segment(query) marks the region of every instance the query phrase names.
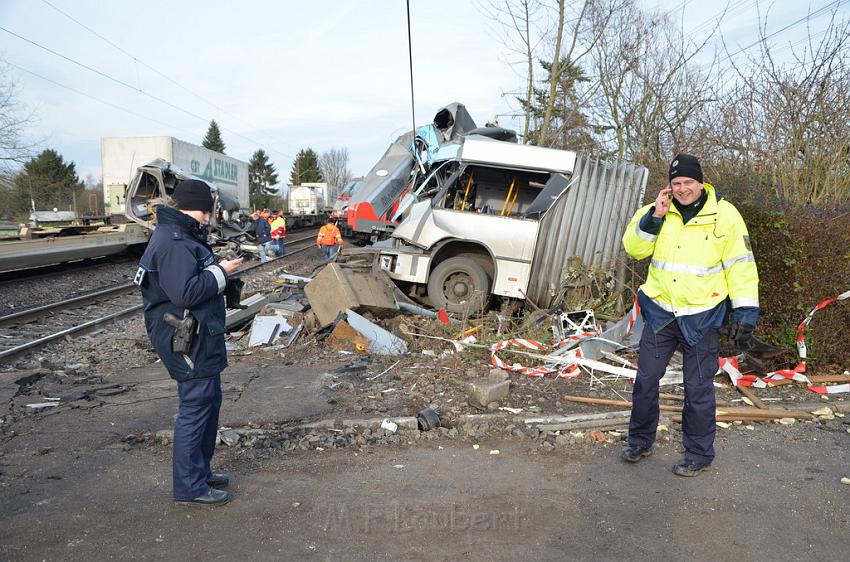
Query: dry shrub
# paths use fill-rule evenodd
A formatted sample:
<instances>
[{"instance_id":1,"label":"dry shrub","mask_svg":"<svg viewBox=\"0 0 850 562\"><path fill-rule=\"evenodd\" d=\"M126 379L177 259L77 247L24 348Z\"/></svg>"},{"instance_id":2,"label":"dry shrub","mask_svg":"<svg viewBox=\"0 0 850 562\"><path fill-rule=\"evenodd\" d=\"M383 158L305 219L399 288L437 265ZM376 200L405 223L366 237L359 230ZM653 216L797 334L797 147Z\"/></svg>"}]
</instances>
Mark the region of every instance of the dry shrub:
<instances>
[{"instance_id":1,"label":"dry shrub","mask_svg":"<svg viewBox=\"0 0 850 562\"><path fill-rule=\"evenodd\" d=\"M850 213L826 213L812 209L788 209L781 211L762 204L746 203L737 205L748 225L759 270L761 311L758 334L776 344L791 349L795 348L796 327L815 305L850 288ZM850 347L844 338L850 323L850 308L844 300L818 312L811 324L806 338L810 363L815 367L833 363L850 367Z\"/></svg>"}]
</instances>

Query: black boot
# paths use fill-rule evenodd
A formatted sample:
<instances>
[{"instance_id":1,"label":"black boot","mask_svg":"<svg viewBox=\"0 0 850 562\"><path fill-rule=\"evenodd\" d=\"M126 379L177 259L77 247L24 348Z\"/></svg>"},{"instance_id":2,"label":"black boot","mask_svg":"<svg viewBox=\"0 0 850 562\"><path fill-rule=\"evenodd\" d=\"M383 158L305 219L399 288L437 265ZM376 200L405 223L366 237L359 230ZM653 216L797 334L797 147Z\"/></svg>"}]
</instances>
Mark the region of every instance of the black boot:
<instances>
[{"instance_id":1,"label":"black boot","mask_svg":"<svg viewBox=\"0 0 850 562\"><path fill-rule=\"evenodd\" d=\"M711 465L711 461L698 461L684 457L672 466L672 472L677 475L685 477L692 477L697 475L701 471L705 469Z\"/></svg>"},{"instance_id":2,"label":"black boot","mask_svg":"<svg viewBox=\"0 0 850 562\"><path fill-rule=\"evenodd\" d=\"M644 447L638 446L628 446L622 449L620 455L623 460L631 463L635 463L641 460L642 458L650 456L653 452L652 445Z\"/></svg>"},{"instance_id":3,"label":"black boot","mask_svg":"<svg viewBox=\"0 0 850 562\"><path fill-rule=\"evenodd\" d=\"M204 494L191 500L176 500L176 503L186 505L194 505L217 506L226 504L230 499L230 495L224 491L211 488Z\"/></svg>"},{"instance_id":4,"label":"black boot","mask_svg":"<svg viewBox=\"0 0 850 562\"><path fill-rule=\"evenodd\" d=\"M229 476L225 474L219 473L211 473L210 477L207 478L206 482L209 486L216 487L220 488L227 487L229 483Z\"/></svg>"}]
</instances>

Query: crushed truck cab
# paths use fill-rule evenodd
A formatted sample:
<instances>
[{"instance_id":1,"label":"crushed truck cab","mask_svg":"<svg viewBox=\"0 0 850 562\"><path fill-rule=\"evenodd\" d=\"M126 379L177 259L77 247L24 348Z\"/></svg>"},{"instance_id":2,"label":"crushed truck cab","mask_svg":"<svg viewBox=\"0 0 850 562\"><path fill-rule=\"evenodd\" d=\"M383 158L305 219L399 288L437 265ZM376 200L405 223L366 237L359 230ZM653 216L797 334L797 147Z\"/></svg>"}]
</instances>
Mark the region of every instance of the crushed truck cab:
<instances>
[{"instance_id":1,"label":"crushed truck cab","mask_svg":"<svg viewBox=\"0 0 850 562\"><path fill-rule=\"evenodd\" d=\"M427 296L433 306L464 314L488 307L491 295L530 300L540 307L547 307L561 282L568 259L578 256L585 265L613 265L619 250L619 235L642 199L648 173L645 168L623 163L607 164L568 151L502 142L478 135L469 135L452 144L441 146L430 171L399 210L400 220L390 239L373 245L379 267L411 294Z\"/></svg>"}]
</instances>

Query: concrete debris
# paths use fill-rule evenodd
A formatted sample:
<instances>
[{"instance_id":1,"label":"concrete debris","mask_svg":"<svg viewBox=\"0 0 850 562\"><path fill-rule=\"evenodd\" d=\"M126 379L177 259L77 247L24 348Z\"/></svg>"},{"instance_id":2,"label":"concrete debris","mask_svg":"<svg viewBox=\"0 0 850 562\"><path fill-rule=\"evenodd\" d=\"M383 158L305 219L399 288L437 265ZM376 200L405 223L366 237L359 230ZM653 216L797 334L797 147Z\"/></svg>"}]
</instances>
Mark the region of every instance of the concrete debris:
<instances>
[{"instance_id":1,"label":"concrete debris","mask_svg":"<svg viewBox=\"0 0 850 562\"><path fill-rule=\"evenodd\" d=\"M239 433L232 429L227 429L219 432L219 438L222 443L229 447L235 447L239 442L241 437Z\"/></svg>"},{"instance_id":2,"label":"concrete debris","mask_svg":"<svg viewBox=\"0 0 850 562\"><path fill-rule=\"evenodd\" d=\"M319 272L304 288L305 293L321 327L329 326L335 321L339 314L351 309L360 312L367 311L377 315L397 312L398 309L394 295L394 287L386 277L372 274L370 270L365 271L341 267L338 263L331 263Z\"/></svg>"},{"instance_id":3,"label":"concrete debris","mask_svg":"<svg viewBox=\"0 0 850 562\"><path fill-rule=\"evenodd\" d=\"M850 478L846 477L842 477L840 481L842 485L843 484L846 485L850 485Z\"/></svg>"},{"instance_id":4,"label":"concrete debris","mask_svg":"<svg viewBox=\"0 0 850 562\"><path fill-rule=\"evenodd\" d=\"M826 417L833 420L834 414L833 410L829 407L825 406L824 407L811 411L813 415L821 417Z\"/></svg>"},{"instance_id":5,"label":"concrete debris","mask_svg":"<svg viewBox=\"0 0 850 562\"><path fill-rule=\"evenodd\" d=\"M155 438L157 442L163 445L170 445L173 441L173 430L160 430L155 433Z\"/></svg>"},{"instance_id":6,"label":"concrete debris","mask_svg":"<svg viewBox=\"0 0 850 562\"><path fill-rule=\"evenodd\" d=\"M485 408L491 403L496 402L507 397L509 392L510 381L492 382L490 381L470 382L466 390L471 401L477 405Z\"/></svg>"}]
</instances>

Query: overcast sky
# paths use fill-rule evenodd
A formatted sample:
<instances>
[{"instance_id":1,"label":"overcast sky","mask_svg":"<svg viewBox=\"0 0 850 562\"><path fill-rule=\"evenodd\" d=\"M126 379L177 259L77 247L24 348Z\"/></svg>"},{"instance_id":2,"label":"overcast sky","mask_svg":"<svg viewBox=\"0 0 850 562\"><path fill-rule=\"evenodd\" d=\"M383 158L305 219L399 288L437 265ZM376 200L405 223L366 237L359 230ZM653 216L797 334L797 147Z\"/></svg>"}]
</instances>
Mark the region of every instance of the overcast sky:
<instances>
[{"instance_id":1,"label":"overcast sky","mask_svg":"<svg viewBox=\"0 0 850 562\"><path fill-rule=\"evenodd\" d=\"M75 162L80 176L100 176L100 138L110 136L173 136L199 145L212 117L221 124L228 154L246 161L259 146L266 148L285 181L297 150L308 146L320 153L335 146L350 149L351 169L357 175L366 173L396 136L411 128L406 12L404 0L294 0L271 2L178 1L0 0L0 49L0 56L9 63L20 101L37 116L27 135ZM515 110L507 100L523 81L512 69L499 30L480 8L489 0L411 0L411 13L417 126L429 121L437 109L453 101L463 102L479 125L496 118L504 126L522 127L508 115ZM704 0L644 0L644 6L673 12L689 34L703 36L722 8ZM730 15L720 27L730 46L745 47L757 39L756 0L731 0ZM768 32L779 30L825 5L836 4L842 17L848 15L848 0L777 0L772 5ZM799 41L806 28L800 24L773 39L780 45ZM814 34L828 25L828 14L809 23ZM9 31L54 51L56 55L13 35ZM95 68L103 76L61 57ZM772 4L760 2L763 13Z\"/></svg>"}]
</instances>

